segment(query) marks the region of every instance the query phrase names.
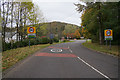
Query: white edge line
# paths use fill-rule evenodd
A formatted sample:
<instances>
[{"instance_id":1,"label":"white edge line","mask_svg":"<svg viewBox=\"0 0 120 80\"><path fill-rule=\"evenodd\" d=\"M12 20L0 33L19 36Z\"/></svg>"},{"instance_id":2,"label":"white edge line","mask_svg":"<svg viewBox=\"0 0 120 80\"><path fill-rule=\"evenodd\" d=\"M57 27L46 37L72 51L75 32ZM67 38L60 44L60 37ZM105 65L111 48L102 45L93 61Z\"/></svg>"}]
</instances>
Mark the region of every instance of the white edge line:
<instances>
[{"instance_id":1,"label":"white edge line","mask_svg":"<svg viewBox=\"0 0 120 80\"><path fill-rule=\"evenodd\" d=\"M109 80L112 80L110 78L95 68L85 61L79 57L76 57L88 66L103 76Z\"/></svg>"}]
</instances>

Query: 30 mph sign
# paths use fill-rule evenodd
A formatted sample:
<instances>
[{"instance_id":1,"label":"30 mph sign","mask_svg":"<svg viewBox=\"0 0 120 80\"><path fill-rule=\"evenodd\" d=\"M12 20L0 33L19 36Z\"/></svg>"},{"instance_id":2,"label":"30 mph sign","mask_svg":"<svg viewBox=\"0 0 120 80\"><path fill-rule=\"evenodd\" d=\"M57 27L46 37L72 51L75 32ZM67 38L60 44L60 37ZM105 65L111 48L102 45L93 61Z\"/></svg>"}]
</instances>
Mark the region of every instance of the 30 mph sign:
<instances>
[{"instance_id":1,"label":"30 mph sign","mask_svg":"<svg viewBox=\"0 0 120 80\"><path fill-rule=\"evenodd\" d=\"M111 29L107 29L107 31L106 29L104 33L105 35L105 40L112 40L113 39L112 34L113 36L112 31Z\"/></svg>"},{"instance_id":2,"label":"30 mph sign","mask_svg":"<svg viewBox=\"0 0 120 80\"><path fill-rule=\"evenodd\" d=\"M36 33L36 28L34 27L27 27L27 33L29 34Z\"/></svg>"}]
</instances>

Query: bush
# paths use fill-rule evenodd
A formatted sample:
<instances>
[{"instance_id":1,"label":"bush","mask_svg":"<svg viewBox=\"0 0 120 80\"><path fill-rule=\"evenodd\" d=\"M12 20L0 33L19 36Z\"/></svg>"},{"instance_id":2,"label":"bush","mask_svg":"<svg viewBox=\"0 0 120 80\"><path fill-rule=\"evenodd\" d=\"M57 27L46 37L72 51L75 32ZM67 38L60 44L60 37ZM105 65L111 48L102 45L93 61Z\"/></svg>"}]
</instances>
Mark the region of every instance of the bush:
<instances>
[{"instance_id":1,"label":"bush","mask_svg":"<svg viewBox=\"0 0 120 80\"><path fill-rule=\"evenodd\" d=\"M43 44L47 44L51 41L47 38L46 37L42 38L30 39L30 45L34 45ZM29 39L25 39L24 41L19 41L12 44L12 49L18 48L19 47L24 47L29 46ZM11 43L5 43L5 47L4 47L3 51L10 50L11 48Z\"/></svg>"},{"instance_id":2,"label":"bush","mask_svg":"<svg viewBox=\"0 0 120 80\"><path fill-rule=\"evenodd\" d=\"M11 46L11 43L4 43L5 45L3 51L10 50Z\"/></svg>"},{"instance_id":3,"label":"bush","mask_svg":"<svg viewBox=\"0 0 120 80\"><path fill-rule=\"evenodd\" d=\"M57 38L53 38L54 43L55 42L59 42L59 39Z\"/></svg>"},{"instance_id":4,"label":"bush","mask_svg":"<svg viewBox=\"0 0 120 80\"><path fill-rule=\"evenodd\" d=\"M66 38L65 40L64 38L63 42L67 42Z\"/></svg>"},{"instance_id":5,"label":"bush","mask_svg":"<svg viewBox=\"0 0 120 80\"><path fill-rule=\"evenodd\" d=\"M41 44L45 44L49 43L49 39L47 38L42 38L41 40Z\"/></svg>"},{"instance_id":6,"label":"bush","mask_svg":"<svg viewBox=\"0 0 120 80\"><path fill-rule=\"evenodd\" d=\"M25 47L29 45L29 40L27 39L21 42L22 47Z\"/></svg>"}]
</instances>

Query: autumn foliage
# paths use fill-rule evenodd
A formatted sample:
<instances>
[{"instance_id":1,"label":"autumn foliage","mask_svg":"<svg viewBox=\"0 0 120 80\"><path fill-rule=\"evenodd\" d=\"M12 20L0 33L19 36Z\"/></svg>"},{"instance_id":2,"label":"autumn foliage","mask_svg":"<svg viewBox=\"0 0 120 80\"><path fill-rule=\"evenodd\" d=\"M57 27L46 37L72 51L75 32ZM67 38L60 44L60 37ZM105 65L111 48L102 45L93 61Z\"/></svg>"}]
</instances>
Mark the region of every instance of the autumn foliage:
<instances>
[{"instance_id":1,"label":"autumn foliage","mask_svg":"<svg viewBox=\"0 0 120 80\"><path fill-rule=\"evenodd\" d=\"M80 38L81 36L78 29L77 29L74 34L74 35L76 38Z\"/></svg>"}]
</instances>

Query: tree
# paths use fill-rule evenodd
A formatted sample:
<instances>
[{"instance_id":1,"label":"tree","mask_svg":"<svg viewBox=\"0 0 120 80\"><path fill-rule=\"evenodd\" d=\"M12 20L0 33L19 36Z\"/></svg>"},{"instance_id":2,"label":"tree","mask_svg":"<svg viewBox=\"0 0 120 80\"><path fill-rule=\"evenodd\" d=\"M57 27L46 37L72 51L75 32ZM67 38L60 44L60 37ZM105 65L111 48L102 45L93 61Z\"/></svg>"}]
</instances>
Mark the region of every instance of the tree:
<instances>
[{"instance_id":1,"label":"tree","mask_svg":"<svg viewBox=\"0 0 120 80\"><path fill-rule=\"evenodd\" d=\"M65 34L69 34L69 36L72 32L73 34L77 28L77 26L73 26L73 25L68 24L64 26L66 27L65 28L63 33Z\"/></svg>"},{"instance_id":2,"label":"tree","mask_svg":"<svg viewBox=\"0 0 120 80\"><path fill-rule=\"evenodd\" d=\"M35 5L31 2L13 2L13 0L11 2L4 0L2 0L0 4L1 8L0 9L0 14L1 12L0 18L2 18L2 32L3 50L5 47L6 39L5 41L6 36L5 34L9 32L10 32L11 33L10 37L12 41L13 36L16 34L17 36L16 41L23 41L25 39L26 33L26 26L31 24L32 25L38 24L40 21L44 21L42 20L44 19L42 14L40 12L38 15L39 9L35 7ZM6 29L8 29L8 26L9 27L9 31L8 30L6 32ZM16 31L13 30L15 27ZM12 44L11 47L12 49ZM14 31L14 35L13 33Z\"/></svg>"},{"instance_id":3,"label":"tree","mask_svg":"<svg viewBox=\"0 0 120 80\"><path fill-rule=\"evenodd\" d=\"M117 35L120 34L116 32L119 32L118 29L119 28L117 24L118 22L117 15L118 17L118 3L114 3L116 2L112 3L97 2L91 3L90 2L85 4L87 4L87 6L83 6L83 10L82 8L83 14L81 18L82 18L82 24L91 35L90 36L93 42L100 42L98 43L103 44L104 40L104 30L106 29L110 29L114 30L114 37L113 35L114 39L113 42L116 42L117 38L116 34ZM77 4L75 5L79 8L77 9L79 13L80 11L81 13L81 7L80 9L81 4Z\"/></svg>"},{"instance_id":4,"label":"tree","mask_svg":"<svg viewBox=\"0 0 120 80\"><path fill-rule=\"evenodd\" d=\"M81 36L78 29L77 29L74 34L74 36L78 39L80 39Z\"/></svg>"}]
</instances>

